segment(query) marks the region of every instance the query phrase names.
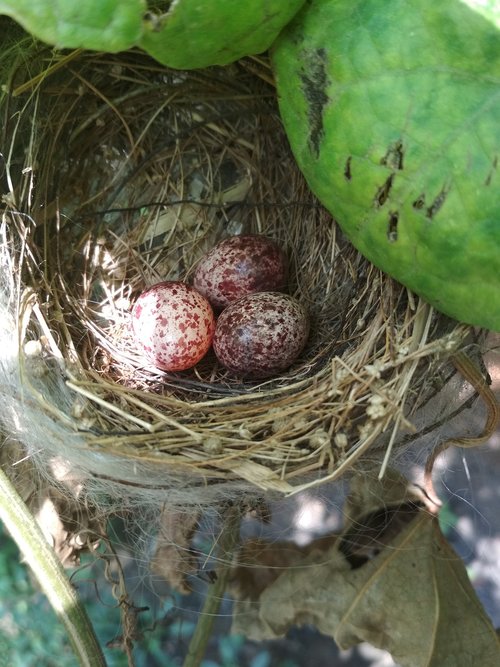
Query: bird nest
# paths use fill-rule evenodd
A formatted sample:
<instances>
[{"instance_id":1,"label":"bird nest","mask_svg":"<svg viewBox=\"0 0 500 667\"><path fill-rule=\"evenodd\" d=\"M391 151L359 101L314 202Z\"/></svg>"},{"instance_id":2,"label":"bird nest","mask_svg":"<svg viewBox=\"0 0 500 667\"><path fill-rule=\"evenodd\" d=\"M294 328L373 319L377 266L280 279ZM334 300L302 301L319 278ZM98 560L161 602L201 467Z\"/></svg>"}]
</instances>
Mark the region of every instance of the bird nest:
<instances>
[{"instance_id":1,"label":"bird nest","mask_svg":"<svg viewBox=\"0 0 500 667\"><path fill-rule=\"evenodd\" d=\"M15 358L16 370L10 370L7 426L38 456L72 461L92 480L108 480L129 488L185 489L179 499L188 503L194 487L216 494L222 489L293 492L337 478L363 456L381 456L414 438L414 418L455 373L449 357L473 340L472 330L437 313L358 254L308 188L292 157L279 117L271 73L264 60L249 59L227 67L189 72L170 71L137 52L116 55L75 52L58 54L34 44L10 52L9 81L2 98L3 152L2 254L4 325L3 358ZM130 310L142 289L163 279L189 280L199 258L222 238L239 233L260 233L275 239L288 256L290 268L288 290L310 311L311 335L302 355L287 372L264 381L244 381L229 374L210 353L192 370L170 374L150 366L137 349L130 334ZM430 431L443 416L422 425Z\"/></svg>"}]
</instances>

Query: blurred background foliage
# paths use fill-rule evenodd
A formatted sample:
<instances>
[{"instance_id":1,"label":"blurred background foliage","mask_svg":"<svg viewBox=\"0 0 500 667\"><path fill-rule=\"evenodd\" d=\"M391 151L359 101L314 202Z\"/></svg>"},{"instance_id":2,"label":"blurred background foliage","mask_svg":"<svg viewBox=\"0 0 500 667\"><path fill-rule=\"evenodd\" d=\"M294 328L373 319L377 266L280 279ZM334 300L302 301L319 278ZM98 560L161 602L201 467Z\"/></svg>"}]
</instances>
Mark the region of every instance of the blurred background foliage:
<instances>
[{"instance_id":1,"label":"blurred background foliage","mask_svg":"<svg viewBox=\"0 0 500 667\"><path fill-rule=\"evenodd\" d=\"M0 525L0 667L75 667L75 658L63 627L43 594L38 590L25 564L21 563L17 546ZM142 580L138 585L137 598L132 602L139 607L144 603L145 607L137 616L138 639L134 642L133 656L136 667L173 667L181 666L196 623L196 617L203 602L201 590L186 597L170 593L154 600L154 604L150 605L154 594L144 585L146 581ZM104 652L109 667L128 667L126 653L120 648L121 636L121 616L119 607L111 592L111 587L105 579L103 563L92 556L86 556L72 578L84 600L88 612ZM222 626L221 633L213 637L202 667L297 667L297 663L288 657L274 657L268 648L258 646L239 635L228 635ZM224 609L225 617L230 609Z\"/></svg>"}]
</instances>

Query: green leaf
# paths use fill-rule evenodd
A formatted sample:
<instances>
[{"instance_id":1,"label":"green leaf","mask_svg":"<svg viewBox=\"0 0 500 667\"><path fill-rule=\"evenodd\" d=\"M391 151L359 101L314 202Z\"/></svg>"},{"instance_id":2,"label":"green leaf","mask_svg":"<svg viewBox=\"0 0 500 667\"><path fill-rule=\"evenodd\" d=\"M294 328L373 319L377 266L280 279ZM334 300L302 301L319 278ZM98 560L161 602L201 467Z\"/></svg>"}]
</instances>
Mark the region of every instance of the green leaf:
<instances>
[{"instance_id":1,"label":"green leaf","mask_svg":"<svg viewBox=\"0 0 500 667\"><path fill-rule=\"evenodd\" d=\"M151 12L139 45L162 64L179 69L190 69L230 63L244 56L263 52L269 47L283 27L289 22L303 4L305 0L246 0L242 2L235 0L206 0L202 2L195 0L179 0L172 4L168 12L161 14Z\"/></svg>"},{"instance_id":2,"label":"green leaf","mask_svg":"<svg viewBox=\"0 0 500 667\"><path fill-rule=\"evenodd\" d=\"M500 121L500 33L493 20L500 15L500 0L490 3L487 20L478 10L479 2L455 0L312 0L277 40L273 58L282 117L294 154L309 184L352 241L368 259L448 315L468 323L500 330Z\"/></svg>"},{"instance_id":3,"label":"green leaf","mask_svg":"<svg viewBox=\"0 0 500 667\"><path fill-rule=\"evenodd\" d=\"M145 11L145 0L0 0L0 14L5 14L13 18L35 37L59 48L82 48L115 52L127 49L136 44L142 32L142 18Z\"/></svg>"}]
</instances>

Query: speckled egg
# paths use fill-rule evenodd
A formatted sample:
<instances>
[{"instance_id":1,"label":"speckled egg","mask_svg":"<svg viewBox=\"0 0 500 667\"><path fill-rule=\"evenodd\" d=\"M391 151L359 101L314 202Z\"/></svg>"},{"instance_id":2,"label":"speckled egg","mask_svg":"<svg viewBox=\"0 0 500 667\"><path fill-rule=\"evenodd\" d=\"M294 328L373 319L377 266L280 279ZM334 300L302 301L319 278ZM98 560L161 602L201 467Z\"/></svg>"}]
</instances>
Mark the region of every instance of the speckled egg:
<instances>
[{"instance_id":1,"label":"speckled egg","mask_svg":"<svg viewBox=\"0 0 500 667\"><path fill-rule=\"evenodd\" d=\"M132 328L136 342L146 358L157 368L168 371L178 371L192 367L204 357L211 345L215 328L215 318L209 302L191 286L185 283L174 281L164 281L156 284L144 291L138 298L132 310Z\"/></svg>"},{"instance_id":2,"label":"speckled egg","mask_svg":"<svg viewBox=\"0 0 500 667\"><path fill-rule=\"evenodd\" d=\"M272 239L257 235L243 235L226 238L205 255L197 266L193 279L193 286L208 299L214 308L220 310L247 294L266 291L280 291L285 288L287 281L287 262L284 253Z\"/></svg>"},{"instance_id":3,"label":"speckled egg","mask_svg":"<svg viewBox=\"0 0 500 667\"><path fill-rule=\"evenodd\" d=\"M220 363L234 373L242 377L263 378L276 375L288 368L301 352L306 342L309 331L309 323L306 311L298 301L289 295L273 292L260 292L243 297L226 308L218 318L213 343L214 351Z\"/></svg>"}]
</instances>

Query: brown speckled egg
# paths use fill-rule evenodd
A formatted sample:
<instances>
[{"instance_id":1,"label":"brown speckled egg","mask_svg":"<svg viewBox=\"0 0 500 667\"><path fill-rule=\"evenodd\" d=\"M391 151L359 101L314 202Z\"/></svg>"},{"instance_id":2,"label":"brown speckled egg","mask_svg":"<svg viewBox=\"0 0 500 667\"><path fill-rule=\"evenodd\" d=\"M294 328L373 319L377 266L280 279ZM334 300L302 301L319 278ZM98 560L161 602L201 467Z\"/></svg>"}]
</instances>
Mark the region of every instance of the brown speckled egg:
<instances>
[{"instance_id":1,"label":"brown speckled egg","mask_svg":"<svg viewBox=\"0 0 500 667\"><path fill-rule=\"evenodd\" d=\"M218 318L213 343L214 351L220 363L234 373L243 377L264 378L278 374L290 366L304 348L309 332L309 321L304 307L291 296L274 292L260 292L243 297L226 308Z\"/></svg>"},{"instance_id":2,"label":"brown speckled egg","mask_svg":"<svg viewBox=\"0 0 500 667\"><path fill-rule=\"evenodd\" d=\"M211 307L207 300L192 287L184 283L175 281L164 281L156 284L144 291L138 298L132 310L132 326L135 339L144 356L155 366L160 369L170 371L184 370L193 366L206 354L211 345L215 327L215 318Z\"/></svg>"},{"instance_id":3,"label":"brown speckled egg","mask_svg":"<svg viewBox=\"0 0 500 667\"><path fill-rule=\"evenodd\" d=\"M243 235L226 238L205 255L197 266L193 279L193 286L208 299L214 308L221 310L241 297L251 293L267 291L280 291L285 288L287 281L287 262L284 254L274 241L264 236L254 235Z\"/></svg>"}]
</instances>

